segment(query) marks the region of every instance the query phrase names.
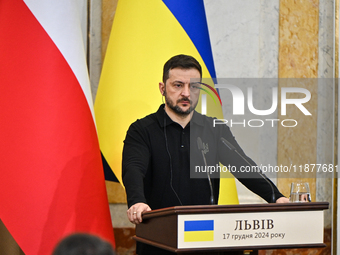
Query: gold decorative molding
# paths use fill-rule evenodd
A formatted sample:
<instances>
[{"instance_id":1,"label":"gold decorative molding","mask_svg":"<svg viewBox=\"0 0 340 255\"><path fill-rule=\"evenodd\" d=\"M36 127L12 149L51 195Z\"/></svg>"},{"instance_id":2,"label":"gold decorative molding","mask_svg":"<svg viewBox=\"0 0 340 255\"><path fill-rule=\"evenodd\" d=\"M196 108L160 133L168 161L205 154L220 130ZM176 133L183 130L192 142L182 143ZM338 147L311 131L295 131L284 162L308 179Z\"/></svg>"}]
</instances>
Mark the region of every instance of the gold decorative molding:
<instances>
[{"instance_id":1,"label":"gold decorative molding","mask_svg":"<svg viewBox=\"0 0 340 255\"><path fill-rule=\"evenodd\" d=\"M311 99L305 106L312 114L312 116L304 116L299 109L293 106L287 109L287 116L280 116L281 120L286 119L288 115L290 119L294 119L298 121L298 125L293 128L286 128L278 125L278 165L290 166L291 164L296 165L300 165L316 163L317 125L317 84L311 79L302 81L297 78L317 78L318 72L318 55L319 21L319 0L304 1L282 0L280 2L279 27L279 78L294 78L292 79L280 79L279 86L279 92L284 87L303 87L309 90L312 95ZM298 179L302 179L309 182L313 200L315 201L316 187L315 175L308 174L309 179L305 179L307 176L302 174L293 178L287 173L278 173L278 185L280 190L284 195L289 196L290 190L290 183ZM291 98L296 98L300 95L296 93L290 93Z\"/></svg>"}]
</instances>

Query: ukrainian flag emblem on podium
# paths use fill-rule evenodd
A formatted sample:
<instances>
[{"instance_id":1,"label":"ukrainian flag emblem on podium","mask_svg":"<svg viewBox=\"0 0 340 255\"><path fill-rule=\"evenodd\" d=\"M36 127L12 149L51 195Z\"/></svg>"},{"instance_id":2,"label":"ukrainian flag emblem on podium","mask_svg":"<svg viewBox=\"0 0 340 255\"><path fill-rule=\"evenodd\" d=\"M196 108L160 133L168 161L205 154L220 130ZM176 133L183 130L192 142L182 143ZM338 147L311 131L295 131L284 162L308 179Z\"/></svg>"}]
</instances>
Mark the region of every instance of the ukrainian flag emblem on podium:
<instances>
[{"instance_id":1,"label":"ukrainian flag emblem on podium","mask_svg":"<svg viewBox=\"0 0 340 255\"><path fill-rule=\"evenodd\" d=\"M184 224L184 242L199 242L210 241L214 241L214 220L197 220L193 221L185 221Z\"/></svg>"}]
</instances>

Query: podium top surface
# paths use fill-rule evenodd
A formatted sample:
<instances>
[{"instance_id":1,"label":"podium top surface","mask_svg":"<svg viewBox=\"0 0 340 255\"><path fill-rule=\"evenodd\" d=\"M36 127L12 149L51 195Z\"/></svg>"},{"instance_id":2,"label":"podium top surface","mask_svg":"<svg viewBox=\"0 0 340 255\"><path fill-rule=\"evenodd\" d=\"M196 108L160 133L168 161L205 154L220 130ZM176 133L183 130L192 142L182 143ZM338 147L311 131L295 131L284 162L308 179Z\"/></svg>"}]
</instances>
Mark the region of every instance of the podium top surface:
<instances>
[{"instance_id":1,"label":"podium top surface","mask_svg":"<svg viewBox=\"0 0 340 255\"><path fill-rule=\"evenodd\" d=\"M249 204L227 205L206 205L184 206L177 206L154 210L147 212L143 213L143 219L145 219L175 214L198 214L221 213L232 213L239 212L237 213L258 212L263 212L286 211L310 211L325 210L329 208L329 202L312 202L310 203L283 203L261 204Z\"/></svg>"}]
</instances>

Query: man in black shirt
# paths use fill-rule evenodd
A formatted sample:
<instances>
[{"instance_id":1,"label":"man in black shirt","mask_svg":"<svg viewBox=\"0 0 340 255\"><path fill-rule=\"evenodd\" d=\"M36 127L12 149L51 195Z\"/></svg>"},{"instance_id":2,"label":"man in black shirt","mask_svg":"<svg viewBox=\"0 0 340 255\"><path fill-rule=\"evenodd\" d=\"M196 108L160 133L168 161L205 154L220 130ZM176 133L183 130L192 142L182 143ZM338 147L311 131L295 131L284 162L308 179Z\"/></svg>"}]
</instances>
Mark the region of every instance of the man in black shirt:
<instances>
[{"instance_id":1,"label":"man in black shirt","mask_svg":"<svg viewBox=\"0 0 340 255\"><path fill-rule=\"evenodd\" d=\"M258 173L243 173L238 170L245 165L245 160L230 151L220 139L223 138L230 142L236 149L252 166L256 164L246 156L234 138L229 128L225 125L213 125L213 118L202 115L194 111L198 101L200 91L199 82L202 76L201 66L194 57L183 55L177 55L168 60L164 66L163 75L163 82L159 83L159 89L165 100L165 104L160 106L157 112L135 122L129 128L124 143L122 169L122 175L127 194L128 208L127 214L130 221L136 224L142 223L142 213L146 211L178 205L202 205L211 203L211 197L218 202L219 190L219 178L208 179L206 173L198 178L191 178L190 171L194 171L193 166L205 166L200 150L197 146L196 139L201 140L203 144L208 145L208 151L205 156L208 166L217 166L220 162L225 166L231 166L237 170L234 174L245 186L269 202L288 202L288 199L283 196L269 179L265 179ZM196 141L190 144L190 140ZM274 196L275 201L271 201Z\"/></svg>"}]
</instances>

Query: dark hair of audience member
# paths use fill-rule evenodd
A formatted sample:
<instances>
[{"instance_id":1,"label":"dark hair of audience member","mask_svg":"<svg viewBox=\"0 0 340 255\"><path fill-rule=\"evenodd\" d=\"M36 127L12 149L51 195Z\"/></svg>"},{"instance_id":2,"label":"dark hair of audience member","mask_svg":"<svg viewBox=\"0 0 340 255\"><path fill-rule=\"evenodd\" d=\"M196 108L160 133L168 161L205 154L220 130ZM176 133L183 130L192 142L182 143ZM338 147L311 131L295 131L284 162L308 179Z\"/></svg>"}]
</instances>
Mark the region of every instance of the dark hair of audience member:
<instances>
[{"instance_id":1,"label":"dark hair of audience member","mask_svg":"<svg viewBox=\"0 0 340 255\"><path fill-rule=\"evenodd\" d=\"M72 234L66 237L59 242L54 250L52 255L116 255L110 243L94 235L82 233L75 233L77 234Z\"/></svg>"}]
</instances>

